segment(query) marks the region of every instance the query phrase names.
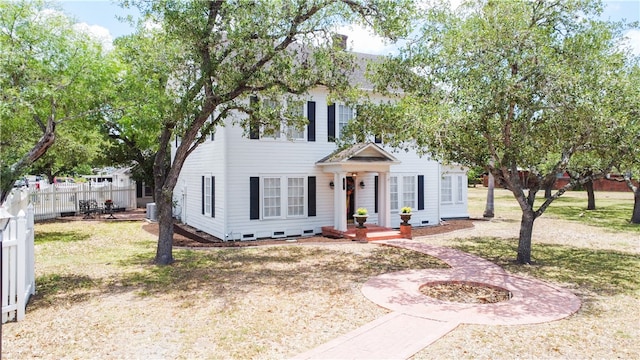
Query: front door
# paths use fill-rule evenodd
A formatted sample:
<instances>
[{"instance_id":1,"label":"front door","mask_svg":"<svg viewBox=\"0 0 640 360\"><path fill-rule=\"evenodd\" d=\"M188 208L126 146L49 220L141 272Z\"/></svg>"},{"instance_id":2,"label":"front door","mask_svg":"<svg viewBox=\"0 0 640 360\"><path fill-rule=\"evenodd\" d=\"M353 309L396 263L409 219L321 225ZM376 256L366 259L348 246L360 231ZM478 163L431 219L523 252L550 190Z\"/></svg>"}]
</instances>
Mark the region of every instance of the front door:
<instances>
[{"instance_id":1,"label":"front door","mask_svg":"<svg viewBox=\"0 0 640 360\"><path fill-rule=\"evenodd\" d=\"M355 182L355 178L350 176L346 178L346 215L348 223L353 223L353 215L356 209L355 206L355 188L356 190Z\"/></svg>"}]
</instances>

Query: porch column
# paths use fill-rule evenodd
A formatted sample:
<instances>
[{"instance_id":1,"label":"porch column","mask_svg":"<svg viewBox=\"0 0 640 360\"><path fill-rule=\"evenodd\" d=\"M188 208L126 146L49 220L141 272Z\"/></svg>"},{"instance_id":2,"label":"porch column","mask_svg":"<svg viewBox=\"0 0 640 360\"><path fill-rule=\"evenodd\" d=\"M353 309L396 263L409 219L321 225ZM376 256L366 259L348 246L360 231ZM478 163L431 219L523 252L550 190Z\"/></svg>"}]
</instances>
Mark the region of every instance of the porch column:
<instances>
[{"instance_id":1,"label":"porch column","mask_svg":"<svg viewBox=\"0 0 640 360\"><path fill-rule=\"evenodd\" d=\"M391 227L391 215L390 200L389 177L389 172L378 172L378 221L380 226L387 227Z\"/></svg>"},{"instance_id":2,"label":"porch column","mask_svg":"<svg viewBox=\"0 0 640 360\"><path fill-rule=\"evenodd\" d=\"M335 172L334 177L334 229L341 231L347 231L346 204L346 172Z\"/></svg>"}]
</instances>

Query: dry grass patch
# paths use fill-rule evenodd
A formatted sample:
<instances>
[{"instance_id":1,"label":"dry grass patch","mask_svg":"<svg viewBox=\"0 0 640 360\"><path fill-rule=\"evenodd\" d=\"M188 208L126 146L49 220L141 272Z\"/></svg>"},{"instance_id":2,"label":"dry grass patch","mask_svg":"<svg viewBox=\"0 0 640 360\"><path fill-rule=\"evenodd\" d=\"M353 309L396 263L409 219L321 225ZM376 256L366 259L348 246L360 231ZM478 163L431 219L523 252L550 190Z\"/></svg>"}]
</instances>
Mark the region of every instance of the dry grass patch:
<instances>
[{"instance_id":1,"label":"dry grass patch","mask_svg":"<svg viewBox=\"0 0 640 360\"><path fill-rule=\"evenodd\" d=\"M50 223L36 225L36 269L38 294L28 307L25 321L3 325L3 357L8 358L69 358L276 359L287 358L320 345L384 315L386 311L363 298L360 286L371 276L404 269L442 267L442 263L424 255L406 250L359 243L191 250L175 250L176 264L166 267L152 266L157 239L142 229L140 223L81 222L74 223ZM590 226L584 223L543 216L534 227L533 266L513 265L519 222L519 208L509 193L497 190L495 220L476 222L475 228L417 239L428 243L455 247L490 260L517 274L535 277L572 290L583 300L583 306L575 315L563 320L538 325L506 326L462 325L416 355L415 359L454 358L492 359L531 358L637 358L640 353L640 329L635 318L640 300L640 252L636 231ZM486 189L470 189L470 214L481 217Z\"/></svg>"},{"instance_id":2,"label":"dry grass patch","mask_svg":"<svg viewBox=\"0 0 640 360\"><path fill-rule=\"evenodd\" d=\"M229 358L236 359L289 357L339 336L383 315L386 311L369 302L360 293L360 286L372 276L403 269L445 267L439 260L408 250L357 243L334 245L289 245L262 247L175 251L176 262L173 266L158 267L151 264L156 243L136 224L93 224L88 228L83 222L63 224L67 230L61 230L57 224L37 225L38 294L29 306L25 322L6 324L3 330L3 350L8 358L52 357L91 358Z\"/></svg>"}]
</instances>

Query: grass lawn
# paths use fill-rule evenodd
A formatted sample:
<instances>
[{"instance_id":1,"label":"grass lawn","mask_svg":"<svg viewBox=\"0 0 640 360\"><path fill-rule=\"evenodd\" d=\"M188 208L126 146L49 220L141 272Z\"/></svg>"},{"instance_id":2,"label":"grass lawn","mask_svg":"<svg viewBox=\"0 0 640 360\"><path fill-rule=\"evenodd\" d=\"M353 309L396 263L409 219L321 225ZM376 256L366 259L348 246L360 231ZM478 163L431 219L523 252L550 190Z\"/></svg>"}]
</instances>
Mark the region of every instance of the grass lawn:
<instances>
[{"instance_id":1,"label":"grass lawn","mask_svg":"<svg viewBox=\"0 0 640 360\"><path fill-rule=\"evenodd\" d=\"M176 263L168 267L157 267L151 264L155 251L156 238L142 230L142 223L108 223L80 221L36 224L36 269L38 294L28 306L26 320L3 325L3 358L90 358L113 359L131 358L276 359L291 357L335 338L384 315L387 311L366 300L358 290L368 278L379 274L411 268L431 268L444 266L439 260L410 251L359 243L343 244L301 245L195 250L174 249ZM514 265L519 208L508 192L499 189L496 193L496 218L491 221L479 221L474 229L444 236L438 235L417 240L458 248L481 256L502 266L508 271L538 278L569 289L581 298L584 307L568 319L538 325L502 326L462 325L416 355L416 359L451 358L637 358L640 354L640 328L637 315L640 306L640 238L638 228L613 221L617 213L630 217L631 194L596 194L601 220L585 220L579 209L586 206L586 197L573 193L551 206L548 213L536 222L533 250L534 265L528 266ZM485 188L469 190L471 216L481 216L484 205Z\"/></svg>"}]
</instances>

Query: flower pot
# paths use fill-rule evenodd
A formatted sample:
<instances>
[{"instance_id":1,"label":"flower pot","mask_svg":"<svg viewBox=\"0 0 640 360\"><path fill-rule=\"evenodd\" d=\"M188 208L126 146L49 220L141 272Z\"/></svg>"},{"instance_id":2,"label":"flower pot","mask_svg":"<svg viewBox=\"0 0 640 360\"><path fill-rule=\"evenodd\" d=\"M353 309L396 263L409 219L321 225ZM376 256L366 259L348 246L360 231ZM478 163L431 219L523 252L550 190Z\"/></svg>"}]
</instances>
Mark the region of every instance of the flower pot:
<instances>
[{"instance_id":1,"label":"flower pot","mask_svg":"<svg viewBox=\"0 0 640 360\"><path fill-rule=\"evenodd\" d=\"M409 225L409 222L408 222L411 218L412 213L400 213L400 216L403 222L402 225Z\"/></svg>"},{"instance_id":2,"label":"flower pot","mask_svg":"<svg viewBox=\"0 0 640 360\"><path fill-rule=\"evenodd\" d=\"M353 216L354 220L358 223L358 227L361 228L365 228L364 223L366 222L368 215L360 215L354 214Z\"/></svg>"}]
</instances>

